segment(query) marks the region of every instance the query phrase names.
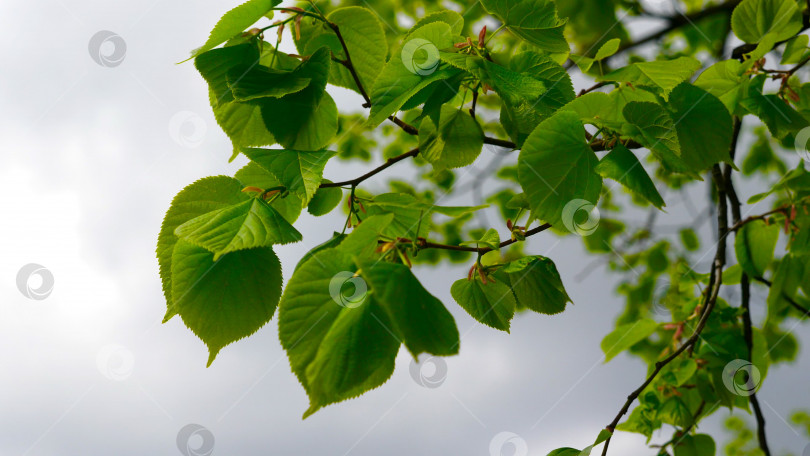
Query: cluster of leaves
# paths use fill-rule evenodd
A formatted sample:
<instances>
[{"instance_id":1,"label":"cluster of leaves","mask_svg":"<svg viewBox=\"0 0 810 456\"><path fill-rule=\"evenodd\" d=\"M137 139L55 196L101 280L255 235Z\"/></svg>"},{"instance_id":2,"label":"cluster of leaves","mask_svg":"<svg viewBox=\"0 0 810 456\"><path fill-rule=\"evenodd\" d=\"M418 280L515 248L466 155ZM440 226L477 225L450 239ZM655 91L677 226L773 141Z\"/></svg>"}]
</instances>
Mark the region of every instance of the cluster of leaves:
<instances>
[{"instance_id":1,"label":"cluster of leaves","mask_svg":"<svg viewBox=\"0 0 810 456\"><path fill-rule=\"evenodd\" d=\"M628 301L615 329L601 342L607 361L626 350L650 363L650 375L591 446L583 449L561 448L550 454L587 456L600 443L605 455L615 430L642 433L649 439L665 424L676 429L658 454L714 455L714 439L693 431L697 422L722 406L759 412L754 391L740 392L729 363L743 360L765 378L769 365L794 359L798 343L782 323L807 312L810 293L810 176L801 164L791 170L773 149L774 144L799 147L810 138L810 87L796 73L810 58L805 16L795 0L745 0L706 5L690 0L687 15L671 18L666 29L648 39L631 41L616 11L636 17L651 16L639 2L626 1L483 0L472 5L459 0L465 15L426 1L427 15L411 2L381 2L373 8L317 2L280 8L281 0L250 0L225 14L192 59L207 84L216 120L234 144L231 160L241 153L251 161L234 175L203 178L182 190L172 201L159 235L157 251L169 319L176 315L209 346L209 365L223 347L260 329L279 308L279 334L294 371L311 400L305 418L323 406L360 395L389 379L401 344L413 355L451 356L459 351L459 334L448 308L423 287L411 270L414 262L473 261L468 276L452 283L450 294L463 309L481 323L506 332L519 309L549 315L563 312L571 301L552 259L523 253L525 239L545 231L580 234L590 252L610 255L614 270L638 272L618 288ZM655 215L667 205L659 187L685 193L708 175L719 220L714 260L706 274L693 270L702 239L686 222L676 238L654 234ZM510 236L503 242L496 227L469 227L472 215L487 206L436 206L436 193L452 192L457 170L475 163L486 147L513 152L511 163L480 177L503 184L485 200L497 206ZM345 207L345 226L301 259L282 293L281 265L272 246L303 240L293 225L304 209L318 217ZM770 202L772 210L743 219L732 175L763 180L776 173L779 180L747 203ZM390 181L391 191L375 194L362 187L366 180L405 160L419 166L422 191L410 182ZM370 160L379 150L385 162L360 177L335 183L322 177L329 159ZM647 225L634 230L621 220L622 208L606 178L616 182L651 216ZM742 119L747 116L765 124L740 167L734 165ZM347 88L364 98L367 115L340 113L326 85ZM770 287L765 321L754 327L749 311L751 282ZM662 38L655 60L631 55L622 66L611 65L636 45ZM576 94L569 71L594 79L595 85ZM722 59L729 30L743 43L731 59ZM284 30L291 30L298 55L278 51ZM726 238L733 234L736 263L726 268ZM768 68L766 57L782 47L781 68ZM588 209L598 204L608 216L594 226ZM736 302L719 291L735 286L743 290ZM276 14L285 17L261 28L250 28ZM399 26L399 14L415 18L411 27ZM785 255L775 258L777 244L785 247ZM278 30L275 45L264 36ZM501 24L494 32L482 24Z\"/></svg>"}]
</instances>

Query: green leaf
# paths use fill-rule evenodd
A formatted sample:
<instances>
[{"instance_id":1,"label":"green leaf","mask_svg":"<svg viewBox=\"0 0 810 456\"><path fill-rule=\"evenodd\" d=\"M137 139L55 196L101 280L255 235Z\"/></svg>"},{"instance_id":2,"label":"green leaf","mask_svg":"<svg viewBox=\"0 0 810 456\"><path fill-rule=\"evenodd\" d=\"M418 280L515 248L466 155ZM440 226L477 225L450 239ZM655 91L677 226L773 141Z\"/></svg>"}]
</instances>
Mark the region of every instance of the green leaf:
<instances>
[{"instance_id":1,"label":"green leaf","mask_svg":"<svg viewBox=\"0 0 810 456\"><path fill-rule=\"evenodd\" d=\"M233 143L232 161L238 155L242 147L255 146L264 146L274 144L276 140L266 127L261 114L261 109L258 105L238 103L226 103L216 106L217 98L212 90L209 96L216 121Z\"/></svg>"},{"instance_id":2,"label":"green leaf","mask_svg":"<svg viewBox=\"0 0 810 456\"><path fill-rule=\"evenodd\" d=\"M687 83L682 83L673 90L669 98L669 107L674 110L673 117L681 153L681 158L692 171L702 171L721 161L732 163L729 151L732 139L732 118L721 101L714 96L700 88Z\"/></svg>"},{"instance_id":3,"label":"green leaf","mask_svg":"<svg viewBox=\"0 0 810 456\"><path fill-rule=\"evenodd\" d=\"M340 202L342 198L342 189L338 187L327 187L325 188L318 188L307 207L309 213L315 216L322 216L332 211ZM324 178L323 183L330 183L332 182Z\"/></svg>"},{"instance_id":4,"label":"green leaf","mask_svg":"<svg viewBox=\"0 0 810 456\"><path fill-rule=\"evenodd\" d=\"M268 189L285 185L275 176L255 162L251 161L246 165L235 173L235 178L245 187L251 186L263 189ZM296 193L289 193L285 198L276 198L269 204L281 214L284 219L291 223L296 221L305 205Z\"/></svg>"},{"instance_id":5,"label":"green leaf","mask_svg":"<svg viewBox=\"0 0 810 456\"><path fill-rule=\"evenodd\" d=\"M234 100L227 78L229 72L238 67L256 65L260 59L260 54L257 44L252 42L211 50L201 54L195 58L194 65L209 85L213 95L212 106L217 107Z\"/></svg>"},{"instance_id":6,"label":"green leaf","mask_svg":"<svg viewBox=\"0 0 810 456\"><path fill-rule=\"evenodd\" d=\"M774 252L780 229L779 225L773 224L769 225L760 219L744 224L737 232L735 240L735 248L737 259L743 270L751 277L762 277L765 271L773 259Z\"/></svg>"},{"instance_id":7,"label":"green leaf","mask_svg":"<svg viewBox=\"0 0 810 456\"><path fill-rule=\"evenodd\" d=\"M327 15L327 19L337 26L349 52L351 62L365 91L370 90L384 65L388 52L387 41L383 27L376 14L366 7L350 6L335 9ZM296 39L296 45L302 55L312 54L320 47L325 45L330 48L336 59L346 61L345 52L335 32L321 21L315 20L310 28L303 25L300 39ZM343 64L335 64L330 67L329 83L360 92L350 71Z\"/></svg>"},{"instance_id":8,"label":"green leaf","mask_svg":"<svg viewBox=\"0 0 810 456\"><path fill-rule=\"evenodd\" d=\"M617 355L653 334L658 327L658 323L651 319L639 319L637 321L619 326L602 340L601 347L606 357L605 362L609 361Z\"/></svg>"},{"instance_id":9,"label":"green leaf","mask_svg":"<svg viewBox=\"0 0 810 456\"><path fill-rule=\"evenodd\" d=\"M547 52L569 52L569 45L564 36L564 32L566 21L558 18L555 2L548 0L482 0L482 4L487 11L506 25L508 29L521 38Z\"/></svg>"},{"instance_id":10,"label":"green leaf","mask_svg":"<svg viewBox=\"0 0 810 456\"><path fill-rule=\"evenodd\" d=\"M674 456L715 456L716 452L716 446L714 441L711 436L704 434L699 434L695 435L685 435L677 440L677 442L674 447Z\"/></svg>"},{"instance_id":11,"label":"green leaf","mask_svg":"<svg viewBox=\"0 0 810 456\"><path fill-rule=\"evenodd\" d=\"M439 206L422 201L409 194L401 193L384 193L376 196L368 202L364 201L365 207L369 215L378 215L391 214L395 216L393 220L385 229L384 234L390 237L407 237L412 239L416 237L426 237L432 225L430 215L434 212L453 217L458 217L488 207L488 205L470 207L466 206Z\"/></svg>"},{"instance_id":12,"label":"green leaf","mask_svg":"<svg viewBox=\"0 0 810 456\"><path fill-rule=\"evenodd\" d=\"M519 304L539 313L551 315L560 313L564 311L568 302L572 302L564 287L559 274L552 260L539 256L527 256L511 262L504 266L502 270L507 276L511 287Z\"/></svg>"},{"instance_id":13,"label":"green leaf","mask_svg":"<svg viewBox=\"0 0 810 456\"><path fill-rule=\"evenodd\" d=\"M498 233L494 228L489 228L478 240L472 241L462 242L461 245L476 245L479 247L487 247L493 250L500 250L500 237Z\"/></svg>"},{"instance_id":14,"label":"green leaf","mask_svg":"<svg viewBox=\"0 0 810 456\"><path fill-rule=\"evenodd\" d=\"M327 150L315 151L306 151L267 149L246 148L241 151L250 159L275 176L288 191L295 193L302 202L302 205L307 205L314 196L321 182L324 168L328 160L334 156L336 152Z\"/></svg>"},{"instance_id":15,"label":"green leaf","mask_svg":"<svg viewBox=\"0 0 810 456\"><path fill-rule=\"evenodd\" d=\"M237 180L226 176L215 176L201 179L189 185L175 196L163 220L158 238L157 253L163 289L169 311L166 316L166 321L177 313L172 313L172 254L178 238L174 234L175 229L189 220L206 213L248 200L248 196L241 192L242 186Z\"/></svg>"},{"instance_id":16,"label":"green leaf","mask_svg":"<svg viewBox=\"0 0 810 456\"><path fill-rule=\"evenodd\" d=\"M279 338L287 354L293 371L304 387L310 399L310 406L304 414L305 418L324 406L357 396L384 383L394 371L394 361L400 344L388 331L392 324L387 313L369 293L364 279L353 276L357 269L350 255L339 248L327 248L316 253L299 267L290 279L279 306Z\"/></svg>"},{"instance_id":17,"label":"green leaf","mask_svg":"<svg viewBox=\"0 0 810 456\"><path fill-rule=\"evenodd\" d=\"M327 17L331 22L337 25L349 51L352 64L356 71L360 80L366 91L371 90L384 65L388 52L387 41L383 27L376 14L369 9L362 7L351 6L334 10ZM340 65L334 65L337 74L333 75L330 80L336 85L354 89L356 85L348 69ZM344 58L342 49L339 57Z\"/></svg>"},{"instance_id":18,"label":"green leaf","mask_svg":"<svg viewBox=\"0 0 810 456\"><path fill-rule=\"evenodd\" d=\"M612 151L600 160L598 165L595 167L595 171L605 178L610 178L620 183L628 189L642 197L656 207L660 209L666 205L646 171L633 153L621 144L617 144Z\"/></svg>"},{"instance_id":19,"label":"green leaf","mask_svg":"<svg viewBox=\"0 0 810 456\"><path fill-rule=\"evenodd\" d=\"M284 148L306 151L319 150L328 145L337 131L337 108L332 98L325 90L329 73L331 55L329 49L321 47L294 71L295 77L311 79L309 86L298 92L289 94L279 98L262 98L260 104L262 117L267 128Z\"/></svg>"},{"instance_id":20,"label":"green leaf","mask_svg":"<svg viewBox=\"0 0 810 456\"><path fill-rule=\"evenodd\" d=\"M607 41L602 45L594 56L594 60L602 60L615 54L619 49L621 42L620 38L614 38Z\"/></svg>"},{"instance_id":21,"label":"green leaf","mask_svg":"<svg viewBox=\"0 0 810 456\"><path fill-rule=\"evenodd\" d=\"M699 249L700 245L699 239L694 229L690 228L683 228L679 232L680 239L686 249L690 251L695 251Z\"/></svg>"},{"instance_id":22,"label":"green leaf","mask_svg":"<svg viewBox=\"0 0 810 456\"><path fill-rule=\"evenodd\" d=\"M774 274L767 299L768 311L768 320L779 321L780 315L789 304L785 298L787 297L795 300L799 286L801 286L804 276L805 265L801 257L788 252L781 260Z\"/></svg>"},{"instance_id":23,"label":"green leaf","mask_svg":"<svg viewBox=\"0 0 810 456\"><path fill-rule=\"evenodd\" d=\"M221 256L234 251L301 241L302 235L282 217L279 213L263 200L259 198L253 198L241 203L212 211L189 220L175 229L175 235L195 245L206 249L214 253L214 262Z\"/></svg>"},{"instance_id":24,"label":"green leaf","mask_svg":"<svg viewBox=\"0 0 810 456\"><path fill-rule=\"evenodd\" d=\"M810 125L807 120L803 117L794 109L778 96L774 94L763 94L764 77L756 77L752 82L751 87L746 98L742 100L741 105L747 110L761 119L773 136L777 139L782 139L789 134L798 132L802 129Z\"/></svg>"},{"instance_id":25,"label":"green leaf","mask_svg":"<svg viewBox=\"0 0 810 456\"><path fill-rule=\"evenodd\" d=\"M680 57L675 59L635 63L613 71L606 75L599 77L596 81L613 81L629 83L635 86L644 86L653 87L661 90L665 96L674 88L681 83L688 80L701 66L701 62L692 57Z\"/></svg>"},{"instance_id":26,"label":"green leaf","mask_svg":"<svg viewBox=\"0 0 810 456\"><path fill-rule=\"evenodd\" d=\"M527 139L519 154L518 165L518 179L530 204L533 215L554 225L561 225L564 207L573 200L586 200L594 205L598 200L603 179L594 171L599 160L585 141L585 130L575 113L568 111L561 111L540 124Z\"/></svg>"},{"instance_id":27,"label":"green leaf","mask_svg":"<svg viewBox=\"0 0 810 456\"><path fill-rule=\"evenodd\" d=\"M450 290L451 294L457 303L471 316L478 321L493 328L509 332L510 322L514 314L516 306L515 298L509 286L499 281L490 281L486 284L482 283L479 277L475 276L472 280L462 279L454 282Z\"/></svg>"},{"instance_id":28,"label":"green leaf","mask_svg":"<svg viewBox=\"0 0 810 456\"><path fill-rule=\"evenodd\" d=\"M191 58L203 53L225 42L244 31L260 19L273 8L282 2L280 0L250 0L225 13L217 23L211 32L207 41L200 47L191 52Z\"/></svg>"},{"instance_id":29,"label":"green leaf","mask_svg":"<svg viewBox=\"0 0 810 456\"><path fill-rule=\"evenodd\" d=\"M240 64L229 69L226 75L227 83L232 92L234 99L241 102L266 97L280 97L303 90L312 81L308 78L301 77L299 73L274 69L259 65Z\"/></svg>"},{"instance_id":30,"label":"green leaf","mask_svg":"<svg viewBox=\"0 0 810 456\"><path fill-rule=\"evenodd\" d=\"M652 102L634 102L627 103L623 110L623 114L628 123L624 127L624 132L648 148L665 167L672 172L678 172L694 174L693 170L682 160L680 146L675 126L671 117L660 105Z\"/></svg>"},{"instance_id":31,"label":"green leaf","mask_svg":"<svg viewBox=\"0 0 810 456\"><path fill-rule=\"evenodd\" d=\"M808 44L810 41L810 36L806 35L798 35L787 42L785 46L783 55L780 64L785 65L798 64L802 59L806 57Z\"/></svg>"},{"instance_id":32,"label":"green leaf","mask_svg":"<svg viewBox=\"0 0 810 456\"><path fill-rule=\"evenodd\" d=\"M234 252L215 261L213 253L180 239L175 246L172 257L171 271L172 275L172 293L174 312L180 315L186 326L205 342L209 350L209 366L221 349L232 342L251 335L271 319L281 294L282 275L280 262L271 248L259 248Z\"/></svg>"},{"instance_id":33,"label":"green leaf","mask_svg":"<svg viewBox=\"0 0 810 456\"><path fill-rule=\"evenodd\" d=\"M425 289L406 265L367 260L361 260L358 265L361 271L361 275L369 284L373 298L387 311L393 324L392 331L400 339L415 358L421 353L429 353L435 355L452 355L458 353L459 343L459 335L454 319L441 302Z\"/></svg>"},{"instance_id":34,"label":"green leaf","mask_svg":"<svg viewBox=\"0 0 810 456\"><path fill-rule=\"evenodd\" d=\"M372 105L367 125L374 128L381 123L389 116L394 114L414 95L432 82L450 78L459 73L458 69L440 64L439 51L453 46L453 36L450 26L443 22L432 22L421 27L410 34L399 51L394 52L376 80L370 95Z\"/></svg>"},{"instance_id":35,"label":"green leaf","mask_svg":"<svg viewBox=\"0 0 810 456\"><path fill-rule=\"evenodd\" d=\"M748 77L743 75L745 69L741 63L733 59L718 62L708 68L699 75L694 84L718 98L726 107L731 114L736 113L738 107L746 92L749 82Z\"/></svg>"},{"instance_id":36,"label":"green leaf","mask_svg":"<svg viewBox=\"0 0 810 456\"><path fill-rule=\"evenodd\" d=\"M739 39L746 43L757 43L769 33L775 33L775 41L781 41L792 37L800 31L802 26L801 12L793 0L743 0L733 11L731 19L732 30Z\"/></svg>"},{"instance_id":37,"label":"green leaf","mask_svg":"<svg viewBox=\"0 0 810 456\"><path fill-rule=\"evenodd\" d=\"M427 15L418 20L406 35L406 38L414 31L427 24L435 22L442 22L448 24L451 28L453 36L461 35L464 27L464 19L462 15L452 10L440 10Z\"/></svg>"},{"instance_id":38,"label":"green leaf","mask_svg":"<svg viewBox=\"0 0 810 456\"><path fill-rule=\"evenodd\" d=\"M423 118L419 128L419 140L420 154L438 169L463 167L473 163L482 150L484 134L479 124L465 111L444 105L441 110L438 127L430 117Z\"/></svg>"}]
</instances>

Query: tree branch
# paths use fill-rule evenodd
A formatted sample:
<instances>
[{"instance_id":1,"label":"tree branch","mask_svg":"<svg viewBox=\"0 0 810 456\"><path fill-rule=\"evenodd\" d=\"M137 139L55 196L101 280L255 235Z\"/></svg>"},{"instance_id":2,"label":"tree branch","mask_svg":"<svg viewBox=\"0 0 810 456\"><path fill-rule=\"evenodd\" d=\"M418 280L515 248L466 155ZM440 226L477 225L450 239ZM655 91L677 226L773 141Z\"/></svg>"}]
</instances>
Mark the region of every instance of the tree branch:
<instances>
[{"instance_id":1,"label":"tree branch","mask_svg":"<svg viewBox=\"0 0 810 456\"><path fill-rule=\"evenodd\" d=\"M418 238L417 243L420 249L427 249L431 248L449 250L469 252L477 252L481 254L486 253L494 249L487 247L480 247L458 246L429 242L423 238ZM544 231L550 228L550 224L546 223L535 228L526 231L525 236L527 238L533 235ZM517 239L511 239L500 242L499 247L503 248L515 243ZM401 241L407 243L412 242L408 239L401 239Z\"/></svg>"},{"instance_id":2,"label":"tree branch","mask_svg":"<svg viewBox=\"0 0 810 456\"><path fill-rule=\"evenodd\" d=\"M805 315L805 316L810 317L810 309L805 308L785 293L782 293L782 298L786 300L790 304L797 310ZM764 284L769 287L772 287L772 282L764 277L754 277L754 280Z\"/></svg>"},{"instance_id":3,"label":"tree branch","mask_svg":"<svg viewBox=\"0 0 810 456\"><path fill-rule=\"evenodd\" d=\"M675 351L663 360L655 363L655 368L642 384L628 396L626 401L616 416L606 429L613 433L624 415L628 412L631 405L652 382L663 369L688 349L692 351L708 321L717 300L722 283L722 274L725 264L726 238L729 232L728 226L725 188L722 173L718 164L713 167L713 176L718 192L718 243L708 287L701 317L691 336ZM601 456L606 456L612 435L605 442Z\"/></svg>"},{"instance_id":4,"label":"tree branch","mask_svg":"<svg viewBox=\"0 0 810 456\"><path fill-rule=\"evenodd\" d=\"M751 362L753 358L753 331L750 310L750 283L748 275L743 271L740 284L741 292L741 303L743 326L743 334L748 352L748 361ZM732 215L732 219L735 225L742 221L740 201L738 197L731 177L732 167L727 163L724 168L724 180L726 192ZM765 429L766 424L756 393L752 391L749 400L754 411L757 423L757 432L759 445L765 456L771 456L767 441ZM739 118L735 116L734 121L731 154L732 161L735 156L736 146L740 132L741 122Z\"/></svg>"},{"instance_id":5,"label":"tree branch","mask_svg":"<svg viewBox=\"0 0 810 456\"><path fill-rule=\"evenodd\" d=\"M628 50L658 39L684 26L716 14L725 13L730 13L742 0L732 0L686 15L680 14L676 16L669 17L667 26L651 34L637 40L623 43L615 54L604 60L606 60Z\"/></svg>"},{"instance_id":6,"label":"tree branch","mask_svg":"<svg viewBox=\"0 0 810 456\"><path fill-rule=\"evenodd\" d=\"M319 188L324 188L341 187L349 185L355 187L361 183L386 169L391 166L409 157L414 157L419 154L419 148L414 148L414 149L394 157L388 159L385 163L370 171L354 179L339 182L323 183L320 184Z\"/></svg>"}]
</instances>

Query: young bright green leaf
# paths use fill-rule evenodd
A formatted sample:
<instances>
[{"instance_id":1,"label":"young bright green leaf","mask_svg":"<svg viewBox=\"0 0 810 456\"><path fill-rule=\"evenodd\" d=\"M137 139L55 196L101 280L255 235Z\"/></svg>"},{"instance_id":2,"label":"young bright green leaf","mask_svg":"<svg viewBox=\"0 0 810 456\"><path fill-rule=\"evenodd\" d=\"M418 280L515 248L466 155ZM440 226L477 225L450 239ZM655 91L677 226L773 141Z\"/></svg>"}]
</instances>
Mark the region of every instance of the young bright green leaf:
<instances>
[{"instance_id":1,"label":"young bright green leaf","mask_svg":"<svg viewBox=\"0 0 810 456\"><path fill-rule=\"evenodd\" d=\"M595 154L585 141L585 129L576 114L570 111L561 111L540 124L527 139L519 155L518 164L518 178L529 202L534 216L554 225L562 225L563 208L572 200L583 199L595 205L599 197L603 179L595 171L598 160Z\"/></svg>"},{"instance_id":2,"label":"young bright green leaf","mask_svg":"<svg viewBox=\"0 0 810 456\"><path fill-rule=\"evenodd\" d=\"M191 58L195 57L223 43L246 30L250 26L266 15L274 7L281 3L281 0L249 0L244 3L229 11L217 22L208 39L201 47L194 50L191 54Z\"/></svg>"},{"instance_id":3,"label":"young bright green leaf","mask_svg":"<svg viewBox=\"0 0 810 456\"><path fill-rule=\"evenodd\" d=\"M493 328L509 332L510 322L514 314L516 306L515 298L509 286L499 281L489 281L484 285L476 274L473 280L461 279L453 283L450 292L457 303L471 316L478 321Z\"/></svg>"},{"instance_id":4,"label":"young bright green leaf","mask_svg":"<svg viewBox=\"0 0 810 456\"><path fill-rule=\"evenodd\" d=\"M556 5L553 1L547 0L482 0L482 4L487 11L506 25L508 29L521 38L547 52L569 52L569 45L565 38L564 33L566 21L558 18Z\"/></svg>"},{"instance_id":5,"label":"young bright green leaf","mask_svg":"<svg viewBox=\"0 0 810 456\"><path fill-rule=\"evenodd\" d=\"M597 78L598 81L613 81L629 83L635 86L645 86L652 87L662 90L664 97L679 84L689 79L701 66L701 62L692 57L681 57L674 59L635 63L613 71L607 75Z\"/></svg>"},{"instance_id":6,"label":"young bright green leaf","mask_svg":"<svg viewBox=\"0 0 810 456\"><path fill-rule=\"evenodd\" d=\"M323 406L357 396L384 383L393 373L395 359L400 342L388 332L393 326L387 313L369 293L369 287L362 278L353 276L357 269L350 255L337 248L327 248L316 253L296 270L289 282L279 305L279 338L287 354L293 371L306 390L311 404L303 417L309 416Z\"/></svg>"},{"instance_id":7,"label":"young bright green leaf","mask_svg":"<svg viewBox=\"0 0 810 456\"><path fill-rule=\"evenodd\" d=\"M232 342L251 335L271 319L281 294L282 275L280 262L271 248L260 248L238 251L214 260L214 254L181 239L174 247L171 266L173 308L169 314L179 314L188 328L192 330L209 348L209 366L221 349Z\"/></svg>"},{"instance_id":8,"label":"young bright green leaf","mask_svg":"<svg viewBox=\"0 0 810 456\"><path fill-rule=\"evenodd\" d=\"M564 311L568 302L573 302L566 292L559 274L552 260L539 256L527 256L511 262L504 266L501 270L507 275L511 287L519 304L536 312L551 315L560 313Z\"/></svg>"},{"instance_id":9,"label":"young bright green leaf","mask_svg":"<svg viewBox=\"0 0 810 456\"><path fill-rule=\"evenodd\" d=\"M736 113L739 104L743 98L749 83L748 77L743 75L745 70L740 62L733 59L718 62L711 66L701 73L695 81L694 85L703 89L721 100L730 113Z\"/></svg>"},{"instance_id":10,"label":"young bright green leaf","mask_svg":"<svg viewBox=\"0 0 810 456\"><path fill-rule=\"evenodd\" d=\"M353 228L349 234L341 244L340 250L356 258L371 258L378 247L378 242L386 227L391 224L394 217L393 213L384 215L372 215L364 219L360 225Z\"/></svg>"},{"instance_id":11,"label":"young bright green leaf","mask_svg":"<svg viewBox=\"0 0 810 456\"><path fill-rule=\"evenodd\" d=\"M325 188L318 188L314 195L307 205L307 209L309 213L315 216L321 216L330 212L339 204L342 199L342 190L338 187L327 187ZM330 183L332 182L324 178L323 183Z\"/></svg>"},{"instance_id":12,"label":"young bright green leaf","mask_svg":"<svg viewBox=\"0 0 810 456\"><path fill-rule=\"evenodd\" d=\"M163 220L158 238L157 253L164 295L170 311L165 318L170 318L176 314L171 312L172 304L172 274L172 255L177 239L174 233L175 229L184 223L206 213L248 200L248 196L241 192L242 186L238 180L225 176L215 176L201 179L189 185L175 196Z\"/></svg>"},{"instance_id":13,"label":"young bright green leaf","mask_svg":"<svg viewBox=\"0 0 810 456\"><path fill-rule=\"evenodd\" d=\"M393 220L385 229L384 233L390 237L407 237L413 239L417 237L424 237L428 234L432 224L430 215L435 212L452 217L458 217L488 207L487 205L470 207L464 206L440 206L427 203L416 198L412 195L404 193L386 193L375 196L371 201L364 202L364 206L369 215L378 215L391 214L395 216Z\"/></svg>"},{"instance_id":14,"label":"young bright green leaf","mask_svg":"<svg viewBox=\"0 0 810 456\"><path fill-rule=\"evenodd\" d=\"M805 273L805 263L801 258L791 253L787 253L781 260L774 274L767 299L768 311L768 319L778 321L781 314L789 305L785 297L790 298L795 300L798 290L802 283Z\"/></svg>"},{"instance_id":15,"label":"young bright green leaf","mask_svg":"<svg viewBox=\"0 0 810 456\"><path fill-rule=\"evenodd\" d=\"M498 233L494 228L489 228L477 241L472 241L462 242L461 245L476 245L479 247L487 247L493 250L500 250L500 237Z\"/></svg>"},{"instance_id":16,"label":"young bright green leaf","mask_svg":"<svg viewBox=\"0 0 810 456\"><path fill-rule=\"evenodd\" d=\"M242 153L273 175L291 192L296 194L305 206L313 198L321 182L324 168L328 160L337 153L329 150L313 151L305 151L270 149L244 148Z\"/></svg>"},{"instance_id":17,"label":"young bright green leaf","mask_svg":"<svg viewBox=\"0 0 810 456\"><path fill-rule=\"evenodd\" d=\"M430 117L423 118L419 128L420 154L438 169L463 167L473 163L482 150L484 134L479 124L465 111L444 104L441 109L438 127Z\"/></svg>"},{"instance_id":18,"label":"young bright green leaf","mask_svg":"<svg viewBox=\"0 0 810 456\"><path fill-rule=\"evenodd\" d=\"M272 174L255 162L251 161L246 165L235 173L234 177L246 187L255 187L261 189L268 189L276 187L285 186L276 176ZM276 198L269 204L280 213L282 217L290 223L294 223L298 218L302 210L305 205L297 193L289 193L285 198Z\"/></svg>"},{"instance_id":19,"label":"young bright green leaf","mask_svg":"<svg viewBox=\"0 0 810 456\"><path fill-rule=\"evenodd\" d=\"M598 50L594 57L595 60L602 60L615 54L619 49L621 42L620 38L615 38L605 42Z\"/></svg>"},{"instance_id":20,"label":"young bright green leaf","mask_svg":"<svg viewBox=\"0 0 810 456\"><path fill-rule=\"evenodd\" d=\"M806 35L798 35L791 39L786 43L781 61L780 62L781 65L787 65L798 64L802 59L806 57L808 49L808 44L810 41L810 36Z\"/></svg>"},{"instance_id":21,"label":"young bright green leaf","mask_svg":"<svg viewBox=\"0 0 810 456\"><path fill-rule=\"evenodd\" d=\"M742 226L737 232L735 243L735 248L737 259L743 270L751 277L762 277L773 258L774 252L780 229L779 225L775 224L769 225L763 221L759 220L755 220Z\"/></svg>"},{"instance_id":22,"label":"young bright green leaf","mask_svg":"<svg viewBox=\"0 0 810 456\"><path fill-rule=\"evenodd\" d=\"M265 146L274 144L276 141L274 137L266 127L261 114L261 108L257 105L233 102L216 105L218 96L212 90L209 95L216 121L233 143L232 161L238 155L242 147L255 146Z\"/></svg>"},{"instance_id":23,"label":"young bright green leaf","mask_svg":"<svg viewBox=\"0 0 810 456\"><path fill-rule=\"evenodd\" d=\"M435 355L451 355L459 353L459 335L454 319L441 302L425 289L407 266L400 264L366 260L361 260L358 265L361 277L367 281L374 299L387 311L393 325L391 329L403 343L415 358L421 353L427 353Z\"/></svg>"},{"instance_id":24,"label":"young bright green leaf","mask_svg":"<svg viewBox=\"0 0 810 456\"><path fill-rule=\"evenodd\" d=\"M451 48L453 44L453 36L450 26L443 22L431 22L412 32L405 40L401 49L393 53L390 59L380 73L370 93L371 109L367 123L370 128L380 124L389 116L394 114L414 95L432 82L450 78L459 73L458 69L442 65L439 58L439 50Z\"/></svg>"},{"instance_id":25,"label":"young bright green leaf","mask_svg":"<svg viewBox=\"0 0 810 456\"><path fill-rule=\"evenodd\" d=\"M274 136L278 142L286 148L305 151L313 151L322 149L331 141L337 131L337 109L333 99L325 90L328 78L331 58L329 48L321 47L294 71L295 77L310 79L310 84L303 90L277 98L262 98L260 104L262 117L267 128Z\"/></svg>"},{"instance_id":26,"label":"young bright green leaf","mask_svg":"<svg viewBox=\"0 0 810 456\"><path fill-rule=\"evenodd\" d=\"M441 10L426 15L417 21L411 29L406 35L406 38L414 31L427 24L435 22L442 22L448 24L451 28L453 36L461 35L464 27L464 19L462 15L452 10Z\"/></svg>"},{"instance_id":27,"label":"young bright green leaf","mask_svg":"<svg viewBox=\"0 0 810 456\"><path fill-rule=\"evenodd\" d=\"M776 33L775 40L780 41L787 39L797 34L802 26L801 12L793 0L743 0L733 11L731 22L733 32L739 39L746 43L757 43L766 35L770 33Z\"/></svg>"},{"instance_id":28,"label":"young bright green leaf","mask_svg":"<svg viewBox=\"0 0 810 456\"><path fill-rule=\"evenodd\" d=\"M367 7L355 6L336 8L327 15L327 19L337 27L349 52L351 62L365 91L370 91L385 62L388 52L387 41L384 28L376 13ZM312 54L320 47L324 45L329 47L337 59L346 61L345 51L333 29L319 21L314 20L311 27L302 26L301 38L296 37L296 43L299 53L306 55ZM331 84L351 89L360 92L349 70L342 64L331 65L329 80Z\"/></svg>"},{"instance_id":29,"label":"young bright green leaf","mask_svg":"<svg viewBox=\"0 0 810 456\"><path fill-rule=\"evenodd\" d=\"M620 183L631 191L637 194L645 199L657 208L661 209L665 203L646 171L633 153L621 144L617 144L612 151L602 158L599 163L595 168L595 171L605 178L610 178Z\"/></svg>"},{"instance_id":30,"label":"young bright green leaf","mask_svg":"<svg viewBox=\"0 0 810 456\"><path fill-rule=\"evenodd\" d=\"M640 319L634 322L622 325L618 327L604 338L601 343L601 347L606 357L605 362L609 361L617 355L653 334L658 327L658 323L651 319Z\"/></svg>"},{"instance_id":31,"label":"young bright green leaf","mask_svg":"<svg viewBox=\"0 0 810 456\"><path fill-rule=\"evenodd\" d=\"M302 235L282 217L279 213L263 200L259 198L253 198L241 203L212 211L194 218L177 227L174 233L180 238L214 253L214 262L221 256L234 251L301 241Z\"/></svg>"},{"instance_id":32,"label":"young bright green leaf","mask_svg":"<svg viewBox=\"0 0 810 456\"><path fill-rule=\"evenodd\" d=\"M692 171L702 171L721 161L732 162L729 152L730 145L732 140L732 117L719 99L700 88L687 83L682 83L673 90L669 98L669 105L673 111L673 118L680 147L681 158Z\"/></svg>"}]
</instances>

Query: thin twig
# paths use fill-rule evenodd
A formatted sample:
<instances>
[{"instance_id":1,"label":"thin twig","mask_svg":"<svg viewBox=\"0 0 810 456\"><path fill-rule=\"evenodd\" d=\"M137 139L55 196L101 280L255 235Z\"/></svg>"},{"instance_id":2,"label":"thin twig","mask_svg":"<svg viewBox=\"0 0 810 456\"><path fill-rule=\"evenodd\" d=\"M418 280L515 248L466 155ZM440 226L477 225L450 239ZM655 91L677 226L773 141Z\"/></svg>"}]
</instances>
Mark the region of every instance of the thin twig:
<instances>
[{"instance_id":1,"label":"thin twig","mask_svg":"<svg viewBox=\"0 0 810 456\"><path fill-rule=\"evenodd\" d=\"M322 183L320 184L319 188L325 188L349 186L355 187L369 178L381 172L391 166L407 158L414 157L419 154L419 148L414 148L414 149L394 157L388 159L385 163L374 169L356 178L350 180L338 182Z\"/></svg>"}]
</instances>

